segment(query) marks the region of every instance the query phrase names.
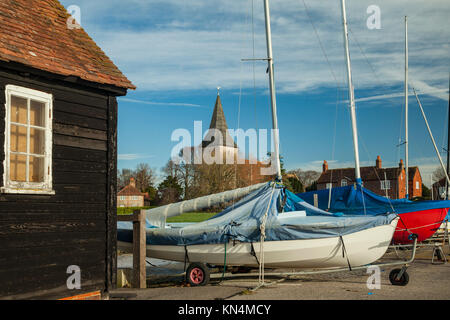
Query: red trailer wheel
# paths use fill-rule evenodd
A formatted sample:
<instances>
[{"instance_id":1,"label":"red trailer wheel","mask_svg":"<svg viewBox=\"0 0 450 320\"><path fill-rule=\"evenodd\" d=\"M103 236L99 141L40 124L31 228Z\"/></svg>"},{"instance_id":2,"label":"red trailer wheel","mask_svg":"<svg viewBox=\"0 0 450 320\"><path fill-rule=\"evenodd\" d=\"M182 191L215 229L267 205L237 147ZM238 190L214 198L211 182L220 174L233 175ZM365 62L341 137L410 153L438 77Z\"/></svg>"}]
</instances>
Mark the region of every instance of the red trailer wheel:
<instances>
[{"instance_id":1,"label":"red trailer wheel","mask_svg":"<svg viewBox=\"0 0 450 320\"><path fill-rule=\"evenodd\" d=\"M207 284L209 282L210 276L209 270L204 264L200 263L192 263L189 267L186 272L186 279L189 284L193 286L203 286Z\"/></svg>"}]
</instances>

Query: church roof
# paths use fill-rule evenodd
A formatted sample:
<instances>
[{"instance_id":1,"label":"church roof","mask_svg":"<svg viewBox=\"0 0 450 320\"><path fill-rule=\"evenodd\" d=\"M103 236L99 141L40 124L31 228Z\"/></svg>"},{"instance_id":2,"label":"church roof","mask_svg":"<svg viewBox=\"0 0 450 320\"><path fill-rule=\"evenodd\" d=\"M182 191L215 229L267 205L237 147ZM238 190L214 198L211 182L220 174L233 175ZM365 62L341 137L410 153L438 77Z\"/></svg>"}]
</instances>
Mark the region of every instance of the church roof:
<instances>
[{"instance_id":1,"label":"church roof","mask_svg":"<svg viewBox=\"0 0 450 320\"><path fill-rule=\"evenodd\" d=\"M238 148L234 140L229 133L220 97L218 93L217 97L212 117L209 129L202 143L202 148L210 147L215 146L224 146L234 148ZM217 133L213 131L218 130L221 134L223 142L216 138Z\"/></svg>"}]
</instances>

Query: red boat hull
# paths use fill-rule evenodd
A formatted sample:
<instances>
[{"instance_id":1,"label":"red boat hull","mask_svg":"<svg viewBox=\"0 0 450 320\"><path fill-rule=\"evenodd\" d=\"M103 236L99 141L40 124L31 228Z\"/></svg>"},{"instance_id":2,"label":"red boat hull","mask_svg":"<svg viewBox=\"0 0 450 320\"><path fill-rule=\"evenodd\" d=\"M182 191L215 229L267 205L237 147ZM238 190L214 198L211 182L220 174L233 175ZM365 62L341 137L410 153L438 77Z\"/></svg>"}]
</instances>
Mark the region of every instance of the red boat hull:
<instances>
[{"instance_id":1,"label":"red boat hull","mask_svg":"<svg viewBox=\"0 0 450 320\"><path fill-rule=\"evenodd\" d=\"M446 217L449 208L443 208L439 209L435 209L411 212L399 214L400 218L395 233L394 231L393 242L395 244L411 244L413 241L409 239L410 234L413 233L418 235L418 242L423 241L431 237L438 229Z\"/></svg>"}]
</instances>

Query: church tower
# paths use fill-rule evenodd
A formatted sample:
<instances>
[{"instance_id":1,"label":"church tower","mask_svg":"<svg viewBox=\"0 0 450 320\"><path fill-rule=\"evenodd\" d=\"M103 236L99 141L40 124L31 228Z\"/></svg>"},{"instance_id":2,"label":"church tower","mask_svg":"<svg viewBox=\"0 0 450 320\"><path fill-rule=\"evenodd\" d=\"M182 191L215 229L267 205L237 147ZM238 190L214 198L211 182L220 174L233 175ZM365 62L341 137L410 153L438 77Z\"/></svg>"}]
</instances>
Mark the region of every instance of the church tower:
<instances>
[{"instance_id":1,"label":"church tower","mask_svg":"<svg viewBox=\"0 0 450 320\"><path fill-rule=\"evenodd\" d=\"M238 149L237 145L234 140L229 133L227 124L220 97L219 87L218 92L213 113L209 129L204 138L200 146L203 150L207 148L215 148L220 152L221 152L228 157L223 159L234 159L238 154Z\"/></svg>"}]
</instances>

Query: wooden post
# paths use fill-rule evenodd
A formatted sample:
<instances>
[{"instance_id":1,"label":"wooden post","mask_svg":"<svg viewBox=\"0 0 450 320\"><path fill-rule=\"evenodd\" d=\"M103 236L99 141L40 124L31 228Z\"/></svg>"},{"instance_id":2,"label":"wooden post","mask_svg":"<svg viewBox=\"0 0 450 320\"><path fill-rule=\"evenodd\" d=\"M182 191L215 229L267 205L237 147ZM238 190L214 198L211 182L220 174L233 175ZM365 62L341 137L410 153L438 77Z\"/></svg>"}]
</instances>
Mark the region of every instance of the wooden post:
<instances>
[{"instance_id":1,"label":"wooden post","mask_svg":"<svg viewBox=\"0 0 450 320\"><path fill-rule=\"evenodd\" d=\"M146 243L145 220L146 215L144 210L137 210L134 212L133 223L133 288L146 288Z\"/></svg>"}]
</instances>

